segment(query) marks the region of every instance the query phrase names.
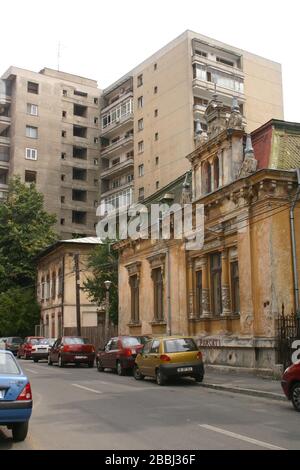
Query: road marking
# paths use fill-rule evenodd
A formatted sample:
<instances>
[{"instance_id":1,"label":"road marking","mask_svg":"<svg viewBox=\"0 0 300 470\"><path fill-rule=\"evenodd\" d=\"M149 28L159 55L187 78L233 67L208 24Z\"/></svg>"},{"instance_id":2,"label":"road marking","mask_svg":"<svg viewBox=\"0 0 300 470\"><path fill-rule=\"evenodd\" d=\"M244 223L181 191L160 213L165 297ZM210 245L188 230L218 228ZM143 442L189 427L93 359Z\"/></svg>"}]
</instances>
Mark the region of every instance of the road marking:
<instances>
[{"instance_id":1,"label":"road marking","mask_svg":"<svg viewBox=\"0 0 300 470\"><path fill-rule=\"evenodd\" d=\"M227 430L212 426L205 424L201 425L199 425L199 427L225 435L232 438L247 442L265 448L275 450L287 450L284 448L280 447L261 441L252 438L239 434L228 431Z\"/></svg>"},{"instance_id":2,"label":"road marking","mask_svg":"<svg viewBox=\"0 0 300 470\"><path fill-rule=\"evenodd\" d=\"M103 392L96 390L83 386L76 384L70 384L73 385L75 387L88 391L98 394L102 394Z\"/></svg>"},{"instance_id":3,"label":"road marking","mask_svg":"<svg viewBox=\"0 0 300 470\"><path fill-rule=\"evenodd\" d=\"M34 374L38 374L38 372L34 370L26 368L25 370Z\"/></svg>"}]
</instances>

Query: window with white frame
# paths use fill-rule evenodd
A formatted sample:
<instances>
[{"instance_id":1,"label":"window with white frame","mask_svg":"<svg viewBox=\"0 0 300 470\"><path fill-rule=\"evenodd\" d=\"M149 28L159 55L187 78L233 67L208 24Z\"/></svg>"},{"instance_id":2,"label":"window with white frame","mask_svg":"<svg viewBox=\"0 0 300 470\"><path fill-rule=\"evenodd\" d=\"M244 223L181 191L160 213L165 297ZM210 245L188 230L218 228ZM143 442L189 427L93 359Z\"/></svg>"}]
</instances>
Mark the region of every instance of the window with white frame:
<instances>
[{"instance_id":1,"label":"window with white frame","mask_svg":"<svg viewBox=\"0 0 300 470\"><path fill-rule=\"evenodd\" d=\"M138 131L142 131L144 128L144 123L143 118L142 118L138 120Z\"/></svg>"},{"instance_id":2,"label":"window with white frame","mask_svg":"<svg viewBox=\"0 0 300 470\"><path fill-rule=\"evenodd\" d=\"M139 96L137 101L138 109L144 108L143 107L144 103L144 99L143 96Z\"/></svg>"},{"instance_id":3,"label":"window with white frame","mask_svg":"<svg viewBox=\"0 0 300 470\"><path fill-rule=\"evenodd\" d=\"M30 126L26 126L26 137L37 139L38 137L38 128L36 127Z\"/></svg>"},{"instance_id":4,"label":"window with white frame","mask_svg":"<svg viewBox=\"0 0 300 470\"><path fill-rule=\"evenodd\" d=\"M144 175L144 164L142 164L138 166L138 173L139 177L145 176Z\"/></svg>"},{"instance_id":5,"label":"window with white frame","mask_svg":"<svg viewBox=\"0 0 300 470\"><path fill-rule=\"evenodd\" d=\"M25 158L28 160L37 160L37 149L27 148L26 149L25 154Z\"/></svg>"},{"instance_id":6,"label":"window with white frame","mask_svg":"<svg viewBox=\"0 0 300 470\"><path fill-rule=\"evenodd\" d=\"M114 108L102 117L102 127L103 129L114 123L116 123L122 118L132 113L133 111L133 102L132 98L126 100L115 108Z\"/></svg>"},{"instance_id":7,"label":"window with white frame","mask_svg":"<svg viewBox=\"0 0 300 470\"><path fill-rule=\"evenodd\" d=\"M38 105L33 104L29 103L27 103L27 114L34 116L38 116Z\"/></svg>"},{"instance_id":8,"label":"window with white frame","mask_svg":"<svg viewBox=\"0 0 300 470\"><path fill-rule=\"evenodd\" d=\"M110 196L101 201L102 205L104 202L106 210L111 206L116 209L130 206L132 203L132 199L133 193L132 188L130 188L123 191L121 191Z\"/></svg>"},{"instance_id":9,"label":"window with white frame","mask_svg":"<svg viewBox=\"0 0 300 470\"><path fill-rule=\"evenodd\" d=\"M139 143L138 141L138 153L142 153L144 150L144 141L140 141Z\"/></svg>"}]
</instances>

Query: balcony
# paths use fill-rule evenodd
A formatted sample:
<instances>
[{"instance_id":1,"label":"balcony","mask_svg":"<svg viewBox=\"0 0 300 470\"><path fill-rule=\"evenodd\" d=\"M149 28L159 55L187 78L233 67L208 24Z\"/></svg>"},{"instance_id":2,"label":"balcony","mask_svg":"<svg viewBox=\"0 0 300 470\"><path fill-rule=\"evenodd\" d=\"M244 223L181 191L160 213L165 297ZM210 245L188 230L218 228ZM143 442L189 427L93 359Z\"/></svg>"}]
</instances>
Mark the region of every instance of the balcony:
<instances>
[{"instance_id":1,"label":"balcony","mask_svg":"<svg viewBox=\"0 0 300 470\"><path fill-rule=\"evenodd\" d=\"M11 91L10 82L6 80L1 80L0 78L0 108L2 104L3 105L7 105L11 103Z\"/></svg>"},{"instance_id":2,"label":"balcony","mask_svg":"<svg viewBox=\"0 0 300 470\"><path fill-rule=\"evenodd\" d=\"M10 137L5 136L1 136L0 134L0 145L6 146L10 146Z\"/></svg>"},{"instance_id":3,"label":"balcony","mask_svg":"<svg viewBox=\"0 0 300 470\"><path fill-rule=\"evenodd\" d=\"M132 147L133 143L133 134L131 134L126 137L125 136L116 141L111 143L108 145L101 148L101 156L108 158L109 157L113 155L118 151L122 149L123 150L127 147L131 145Z\"/></svg>"},{"instance_id":4,"label":"balcony","mask_svg":"<svg viewBox=\"0 0 300 470\"><path fill-rule=\"evenodd\" d=\"M121 95L118 100L117 100L101 109L101 116L108 113L114 108L121 104L122 102L127 100L131 98L133 98L133 92L131 89L130 91L126 93Z\"/></svg>"},{"instance_id":5,"label":"balcony","mask_svg":"<svg viewBox=\"0 0 300 470\"><path fill-rule=\"evenodd\" d=\"M101 191L101 198L107 197L115 193L117 193L133 187L134 185L134 180L130 181L132 182L127 182L115 188L111 188L107 189L108 188L103 187Z\"/></svg>"},{"instance_id":6,"label":"balcony","mask_svg":"<svg viewBox=\"0 0 300 470\"><path fill-rule=\"evenodd\" d=\"M11 124L11 118L10 116L2 115L1 112L1 104L0 106L0 133L1 133L7 129Z\"/></svg>"},{"instance_id":7,"label":"balcony","mask_svg":"<svg viewBox=\"0 0 300 470\"><path fill-rule=\"evenodd\" d=\"M118 176L118 175L123 173L123 172L131 167L133 167L134 163L134 158L130 158L126 160L110 167L102 170L101 172L100 179L104 179L113 175L114 176Z\"/></svg>"},{"instance_id":8,"label":"balcony","mask_svg":"<svg viewBox=\"0 0 300 470\"><path fill-rule=\"evenodd\" d=\"M198 78L194 78L192 83L194 96L207 99L207 100L211 100L213 95L215 92L215 85L213 82L209 82L202 80ZM225 105L231 106L232 102L232 97L237 95L239 103L244 103L245 99L244 97L244 93L228 88L224 87L220 85L217 85L217 93L219 97ZM203 113L202 109L198 108L194 108L194 112ZM198 104L194 106L199 106Z\"/></svg>"},{"instance_id":9,"label":"balcony","mask_svg":"<svg viewBox=\"0 0 300 470\"><path fill-rule=\"evenodd\" d=\"M239 68L233 66L227 65L217 61L211 60L205 57L194 54L192 57L192 64L196 63L205 64L207 65L208 70L211 68L217 69L226 73L228 73L240 78L244 78L244 74L242 70Z\"/></svg>"}]
</instances>

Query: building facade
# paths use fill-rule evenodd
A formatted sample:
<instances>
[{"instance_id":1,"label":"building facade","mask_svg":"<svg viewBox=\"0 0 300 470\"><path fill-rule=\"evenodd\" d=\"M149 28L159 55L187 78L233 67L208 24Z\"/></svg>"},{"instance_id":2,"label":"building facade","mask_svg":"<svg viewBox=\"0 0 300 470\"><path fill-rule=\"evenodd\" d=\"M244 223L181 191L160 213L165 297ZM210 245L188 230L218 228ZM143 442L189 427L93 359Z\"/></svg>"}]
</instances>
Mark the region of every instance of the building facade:
<instances>
[{"instance_id":1,"label":"building facade","mask_svg":"<svg viewBox=\"0 0 300 470\"><path fill-rule=\"evenodd\" d=\"M75 289L76 284L75 263L74 257L77 253L79 260L80 282L81 288L84 286L84 281L92 275L87 266L89 256L92 250L100 243L98 238L93 237L80 239L62 240L49 247L40 254L37 261L37 297L41 307L41 318L40 333L46 337L56 338L62 335L77 334L76 298ZM98 325L99 310L96 304L92 303L84 290L80 289L80 298L81 328L84 332L87 328L96 330Z\"/></svg>"},{"instance_id":2,"label":"building facade","mask_svg":"<svg viewBox=\"0 0 300 470\"><path fill-rule=\"evenodd\" d=\"M184 157L193 150L197 120L205 127L204 111L216 88L226 108L229 117L232 96L236 96L248 133L272 118L283 119L282 77L280 64L190 31L187 31L178 37L103 91L101 110L101 131L102 135L101 166L101 200L118 208L129 201L141 201L174 180L188 170L188 163Z\"/></svg>"},{"instance_id":3,"label":"building facade","mask_svg":"<svg viewBox=\"0 0 300 470\"><path fill-rule=\"evenodd\" d=\"M44 194L45 208L48 212L56 214L57 218L56 230L62 238L77 236L91 235L95 233L96 213L99 197L99 133L100 93L96 81L46 68L37 73L14 67L10 67L2 76L0 83L0 195L3 200L7 190L8 178L18 174L23 182L36 184L38 190Z\"/></svg>"},{"instance_id":4,"label":"building facade","mask_svg":"<svg viewBox=\"0 0 300 470\"><path fill-rule=\"evenodd\" d=\"M293 168L300 167L300 153L296 146L292 156L293 166L288 169L285 158L274 161L277 147L284 147L284 142L300 138L300 124L272 121L253 133L253 139L260 148L258 161L250 137L244 132L243 119L235 99L228 120L223 103L216 96L210 101L206 110L207 132L199 130L196 149L188 155L192 173L182 176L150 198L146 203L171 201L177 203L187 202L189 196L195 210L197 204L204 205L204 242L201 248L190 249L185 239L154 240L130 239L118 242L116 246L120 255L119 282L119 334L189 334L195 336L205 355L206 363L253 369L275 369L277 360L276 351L276 319L282 311L295 314L297 290L295 286L294 255L299 268L300 258L300 201L295 199L299 196L300 177ZM273 150L266 139L264 147L258 138L268 131L276 134L276 144ZM296 252L292 248L291 208L294 204Z\"/></svg>"}]
</instances>

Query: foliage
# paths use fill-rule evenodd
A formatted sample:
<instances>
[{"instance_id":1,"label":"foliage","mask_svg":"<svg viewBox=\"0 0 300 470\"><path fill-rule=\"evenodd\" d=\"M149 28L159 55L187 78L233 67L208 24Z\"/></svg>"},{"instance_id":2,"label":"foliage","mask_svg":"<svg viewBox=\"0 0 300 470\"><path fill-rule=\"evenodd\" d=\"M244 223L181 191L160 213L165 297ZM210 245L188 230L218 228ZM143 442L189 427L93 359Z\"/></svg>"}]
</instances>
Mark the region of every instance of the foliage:
<instances>
[{"instance_id":1,"label":"foliage","mask_svg":"<svg viewBox=\"0 0 300 470\"><path fill-rule=\"evenodd\" d=\"M39 307L35 299L35 289L36 273L35 258L40 251L55 241L56 237L52 227L56 220L55 216L48 214L43 208L43 195L38 192L34 184L29 186L21 182L20 177L15 177L10 182L7 200L0 204L0 334L5 336L10 335L25 335L34 332L34 325L39 323Z\"/></svg>"},{"instance_id":2,"label":"foliage","mask_svg":"<svg viewBox=\"0 0 300 470\"><path fill-rule=\"evenodd\" d=\"M34 333L34 325L39 324L40 308L36 301L34 289L25 289L18 287L10 288L5 292L0 293L0 336L16 336L25 337L26 335Z\"/></svg>"},{"instance_id":3,"label":"foliage","mask_svg":"<svg viewBox=\"0 0 300 470\"><path fill-rule=\"evenodd\" d=\"M33 184L29 186L22 183L18 177L11 180L7 199L4 203L0 205L0 293L14 286L24 286L31 285L35 279L35 267L34 258L45 247L54 242L55 236L52 227L55 222L55 216L48 214L43 208L43 195L38 192Z\"/></svg>"},{"instance_id":4,"label":"foliage","mask_svg":"<svg viewBox=\"0 0 300 470\"><path fill-rule=\"evenodd\" d=\"M91 300L99 306L105 302L106 294L106 289L104 283L107 279L112 282L109 292L110 307L109 312L110 318L116 325L118 321L118 253L111 248L112 242L108 240L95 248L89 257L88 265L94 275L84 283L84 289L88 294Z\"/></svg>"}]
</instances>

